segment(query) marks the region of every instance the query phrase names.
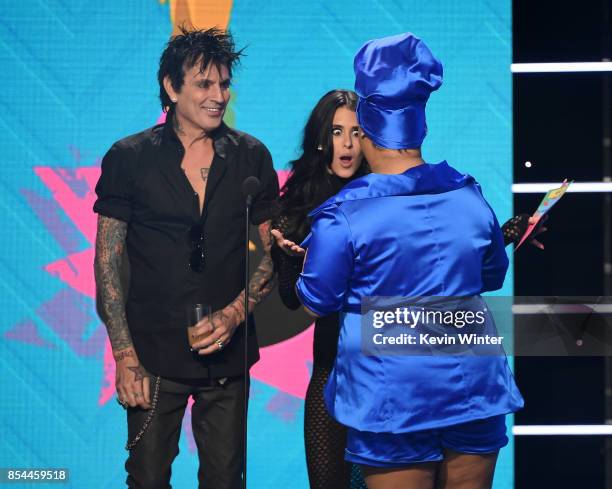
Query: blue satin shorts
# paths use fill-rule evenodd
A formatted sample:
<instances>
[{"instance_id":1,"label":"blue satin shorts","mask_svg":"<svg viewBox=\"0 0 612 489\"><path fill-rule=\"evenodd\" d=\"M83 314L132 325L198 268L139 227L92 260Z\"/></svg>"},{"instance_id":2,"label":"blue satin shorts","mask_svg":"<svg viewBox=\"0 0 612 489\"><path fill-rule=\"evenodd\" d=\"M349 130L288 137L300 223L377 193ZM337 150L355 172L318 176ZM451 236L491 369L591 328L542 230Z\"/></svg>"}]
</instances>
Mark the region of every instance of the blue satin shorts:
<instances>
[{"instance_id":1,"label":"blue satin shorts","mask_svg":"<svg viewBox=\"0 0 612 489\"><path fill-rule=\"evenodd\" d=\"M345 459L351 462L368 466L381 467L400 467L410 464L443 460L443 450L448 449L462 453L475 454L482 454L495 452L509 443L506 434L505 414L488 418L436 429L397 434L364 432L349 428L345 453Z\"/></svg>"}]
</instances>

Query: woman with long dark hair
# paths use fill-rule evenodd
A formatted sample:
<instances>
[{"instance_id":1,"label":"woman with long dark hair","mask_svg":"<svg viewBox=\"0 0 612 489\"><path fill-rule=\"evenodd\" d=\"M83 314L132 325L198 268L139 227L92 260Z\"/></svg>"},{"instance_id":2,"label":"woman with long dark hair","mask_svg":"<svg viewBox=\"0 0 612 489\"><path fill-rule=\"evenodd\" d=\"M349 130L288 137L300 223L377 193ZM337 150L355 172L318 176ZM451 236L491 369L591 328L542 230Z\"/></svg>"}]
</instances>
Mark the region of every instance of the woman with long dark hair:
<instances>
[{"instance_id":1,"label":"woman with long dark hair","mask_svg":"<svg viewBox=\"0 0 612 489\"><path fill-rule=\"evenodd\" d=\"M275 237L281 244L273 243L272 254L279 281L279 292L284 304L291 309L297 309L301 305L295 293L295 285L302 267L303 257L297 244L310 232L308 213L339 191L346 183L369 172L368 164L363 159L357 135L358 129L355 113L357 97L354 92L346 90L332 90L324 95L314 107L303 131L302 154L291 163L291 174L281 191L279 218L273 224ZM316 320L314 334L312 375L307 391L305 404L304 432L308 474L311 488L322 489L339 489L351 487L365 487L358 470L352 474L354 480L351 485L351 464L344 461L344 451L346 444L346 429L330 417L325 408L323 400L323 389L335 361L340 322L336 313ZM284 242L292 242L293 250L284 246Z\"/></svg>"}]
</instances>

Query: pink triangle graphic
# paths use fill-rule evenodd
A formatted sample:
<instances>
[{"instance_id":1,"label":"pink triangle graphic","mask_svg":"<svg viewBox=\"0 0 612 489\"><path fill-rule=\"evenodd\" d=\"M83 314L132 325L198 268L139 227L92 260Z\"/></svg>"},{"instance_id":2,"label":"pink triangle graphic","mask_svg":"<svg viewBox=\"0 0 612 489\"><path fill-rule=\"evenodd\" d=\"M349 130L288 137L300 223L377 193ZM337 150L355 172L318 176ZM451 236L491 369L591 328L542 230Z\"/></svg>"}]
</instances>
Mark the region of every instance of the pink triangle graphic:
<instances>
[{"instance_id":1,"label":"pink triangle graphic","mask_svg":"<svg viewBox=\"0 0 612 489\"><path fill-rule=\"evenodd\" d=\"M93 271L94 253L94 248L89 248L83 251L71 254L66 258L58 260L47 265L44 269L52 275L56 276L62 281L77 291L86 296L95 298L95 284Z\"/></svg>"},{"instance_id":2,"label":"pink triangle graphic","mask_svg":"<svg viewBox=\"0 0 612 489\"><path fill-rule=\"evenodd\" d=\"M251 368L251 376L264 383L299 398L304 400L310 376L309 364L312 364L312 349L314 330L314 326L312 325L297 335L282 342L260 349L260 361Z\"/></svg>"}]
</instances>

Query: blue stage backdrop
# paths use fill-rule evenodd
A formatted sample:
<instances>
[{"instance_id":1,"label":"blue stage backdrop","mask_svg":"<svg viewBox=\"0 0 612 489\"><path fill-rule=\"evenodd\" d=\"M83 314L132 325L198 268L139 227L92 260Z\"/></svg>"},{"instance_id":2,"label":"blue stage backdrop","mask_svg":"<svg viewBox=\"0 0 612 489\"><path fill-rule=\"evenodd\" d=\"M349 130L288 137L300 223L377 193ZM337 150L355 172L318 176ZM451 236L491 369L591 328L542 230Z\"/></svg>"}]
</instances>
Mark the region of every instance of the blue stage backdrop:
<instances>
[{"instance_id":1,"label":"blue stage backdrop","mask_svg":"<svg viewBox=\"0 0 612 489\"><path fill-rule=\"evenodd\" d=\"M114 400L114 365L104 329L95 312L92 262L96 219L91 210L101 157L115 140L155 124L161 114L157 96L156 69L160 52L178 20L229 25L239 47L247 46L245 58L235 74L229 123L260 138L270 149L279 172L296 154L300 133L311 107L326 90L353 87L352 57L367 39L410 31L423 38L444 64L445 84L431 97L428 109L429 134L423 149L428 162L446 161L477 178L501 222L511 216L511 1L383 0L368 2L289 2L253 0L198 1L192 0L89 1L26 0L1 4L0 54L4 76L0 138L2 149L0 271L1 467L69 467L71 488L117 488L124 482L125 413ZM303 400L311 363L312 327L294 336L262 347L262 361L254 368L249 420L249 488L307 488L302 431ZM174 487L193 487L198 460L187 416L173 475ZM496 489L513 487L512 444L502 451L495 482ZM277 320L258 325L271 332L288 326ZM510 295L510 276L502 293Z\"/></svg>"}]
</instances>

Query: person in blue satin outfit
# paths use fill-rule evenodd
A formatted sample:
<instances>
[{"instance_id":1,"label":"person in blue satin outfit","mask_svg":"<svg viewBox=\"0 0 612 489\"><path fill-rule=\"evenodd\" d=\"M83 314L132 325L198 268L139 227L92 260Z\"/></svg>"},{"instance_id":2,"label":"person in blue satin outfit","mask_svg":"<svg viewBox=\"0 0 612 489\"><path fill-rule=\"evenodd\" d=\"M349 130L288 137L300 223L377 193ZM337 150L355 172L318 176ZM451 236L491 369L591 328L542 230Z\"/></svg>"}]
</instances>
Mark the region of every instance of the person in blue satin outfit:
<instances>
[{"instance_id":1,"label":"person in blue satin outfit","mask_svg":"<svg viewBox=\"0 0 612 489\"><path fill-rule=\"evenodd\" d=\"M362 151L374 172L350 182L337 194L312 212L311 232L301 246L307 250L303 271L295 288L306 309L318 317L340 312L341 329L336 360L325 391L325 401L330 414L349 429L345 459L361 465L369 488L490 488L499 449L507 444L505 415L521 408L524 404L504 356L417 355L365 355L362 349L361 307L363 299L376 296L426 297L473 296L502 287L508 265L500 226L475 180L443 162L432 164L423 161L420 148L426 133L425 105L430 93L441 86L443 67L423 42L410 33L367 42L355 56L356 91L359 96L357 111Z\"/></svg>"}]
</instances>

